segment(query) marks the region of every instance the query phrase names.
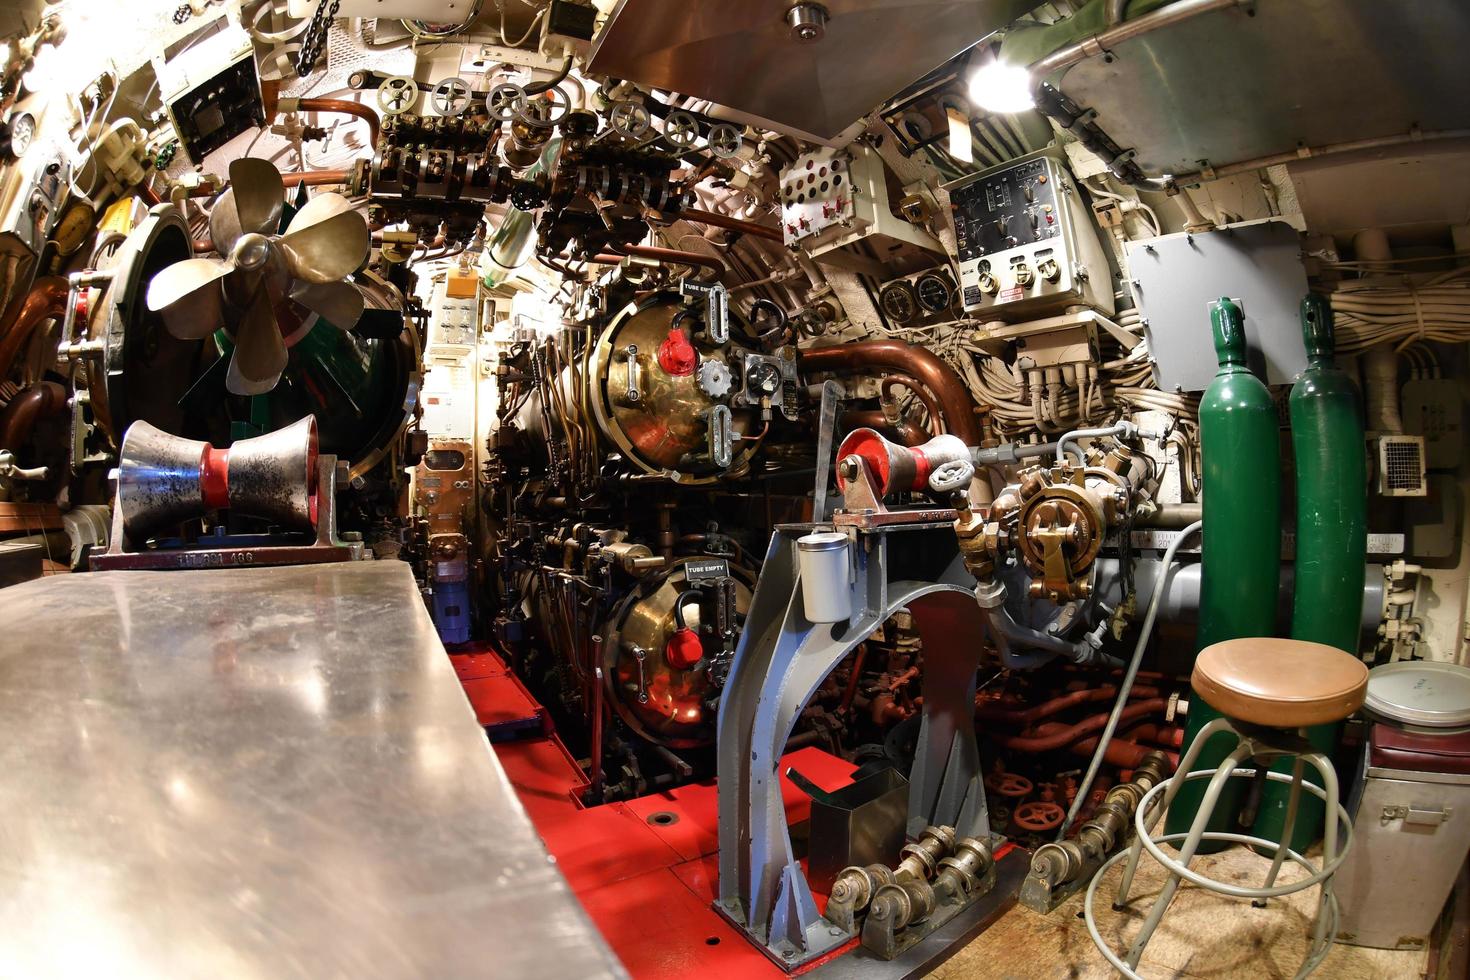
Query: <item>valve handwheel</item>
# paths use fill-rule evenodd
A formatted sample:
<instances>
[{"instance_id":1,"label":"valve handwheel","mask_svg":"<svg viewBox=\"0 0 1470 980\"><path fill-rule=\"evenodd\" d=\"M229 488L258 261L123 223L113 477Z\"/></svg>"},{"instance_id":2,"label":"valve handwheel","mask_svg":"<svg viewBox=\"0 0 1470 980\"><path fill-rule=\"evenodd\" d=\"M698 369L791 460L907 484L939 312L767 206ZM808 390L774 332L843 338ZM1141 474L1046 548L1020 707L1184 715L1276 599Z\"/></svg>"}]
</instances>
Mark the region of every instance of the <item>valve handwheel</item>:
<instances>
[{"instance_id":1,"label":"valve handwheel","mask_svg":"<svg viewBox=\"0 0 1470 980\"><path fill-rule=\"evenodd\" d=\"M1065 811L1058 803L1046 801L1031 801L1018 806L1012 816L1011 823L1026 830L1037 833L1042 833L1053 830L1060 826L1065 818Z\"/></svg>"},{"instance_id":2,"label":"valve handwheel","mask_svg":"<svg viewBox=\"0 0 1470 980\"><path fill-rule=\"evenodd\" d=\"M450 77L437 84L432 93L432 104L435 110L440 116L451 117L459 116L469 104L472 92L471 85L461 77Z\"/></svg>"},{"instance_id":3,"label":"valve handwheel","mask_svg":"<svg viewBox=\"0 0 1470 980\"><path fill-rule=\"evenodd\" d=\"M699 138L699 122L691 113L681 110L674 110L665 119L663 133L664 139L678 150L686 150L692 148Z\"/></svg>"},{"instance_id":4,"label":"valve handwheel","mask_svg":"<svg viewBox=\"0 0 1470 980\"><path fill-rule=\"evenodd\" d=\"M419 95L418 85L413 79L405 76L393 76L384 80L378 87L376 99L379 107L385 114L396 115L412 109Z\"/></svg>"},{"instance_id":5,"label":"valve handwheel","mask_svg":"<svg viewBox=\"0 0 1470 980\"><path fill-rule=\"evenodd\" d=\"M509 122L517 116L525 106L527 97L523 88L517 84L506 82L495 85L490 91L486 100L486 109L491 118L503 123Z\"/></svg>"},{"instance_id":6,"label":"valve handwheel","mask_svg":"<svg viewBox=\"0 0 1470 980\"><path fill-rule=\"evenodd\" d=\"M1008 798L1020 798L1031 794L1034 788L1032 782L1025 777L1015 773L997 773L986 778L985 783L987 787L999 795Z\"/></svg>"},{"instance_id":7,"label":"valve handwheel","mask_svg":"<svg viewBox=\"0 0 1470 980\"><path fill-rule=\"evenodd\" d=\"M727 123L719 123L712 127L708 135L707 142L710 152L718 159L729 159L738 155L743 147L744 143L742 132L736 127Z\"/></svg>"},{"instance_id":8,"label":"valve handwheel","mask_svg":"<svg viewBox=\"0 0 1470 980\"><path fill-rule=\"evenodd\" d=\"M943 494L956 492L967 488L975 477L974 465L968 460L959 459L940 464L929 477L929 487L934 493Z\"/></svg>"},{"instance_id":9,"label":"valve handwheel","mask_svg":"<svg viewBox=\"0 0 1470 980\"><path fill-rule=\"evenodd\" d=\"M568 93L559 86L553 86L542 93L533 97L523 93L523 99L514 114L517 121L532 127L546 129L555 127L569 115L572 109L571 99Z\"/></svg>"},{"instance_id":10,"label":"valve handwheel","mask_svg":"<svg viewBox=\"0 0 1470 980\"><path fill-rule=\"evenodd\" d=\"M611 128L620 135L629 139L640 139L648 132L651 126L650 114L646 106L638 102L626 100L613 103L608 114L608 121Z\"/></svg>"}]
</instances>

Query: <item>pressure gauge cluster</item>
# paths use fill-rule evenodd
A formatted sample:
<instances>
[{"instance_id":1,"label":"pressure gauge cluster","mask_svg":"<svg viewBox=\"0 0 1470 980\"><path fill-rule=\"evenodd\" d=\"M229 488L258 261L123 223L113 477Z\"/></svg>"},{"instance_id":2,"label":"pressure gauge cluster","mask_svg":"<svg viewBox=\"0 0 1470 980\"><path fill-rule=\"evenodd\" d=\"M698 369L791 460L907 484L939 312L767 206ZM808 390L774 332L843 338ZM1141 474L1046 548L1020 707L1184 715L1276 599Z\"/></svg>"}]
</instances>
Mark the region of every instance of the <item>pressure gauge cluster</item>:
<instances>
[{"instance_id":1,"label":"pressure gauge cluster","mask_svg":"<svg viewBox=\"0 0 1470 980\"><path fill-rule=\"evenodd\" d=\"M959 315L956 304L957 292L954 281L947 270L931 270L886 283L879 291L878 304L884 316L892 325L902 327L937 324L952 321Z\"/></svg>"}]
</instances>

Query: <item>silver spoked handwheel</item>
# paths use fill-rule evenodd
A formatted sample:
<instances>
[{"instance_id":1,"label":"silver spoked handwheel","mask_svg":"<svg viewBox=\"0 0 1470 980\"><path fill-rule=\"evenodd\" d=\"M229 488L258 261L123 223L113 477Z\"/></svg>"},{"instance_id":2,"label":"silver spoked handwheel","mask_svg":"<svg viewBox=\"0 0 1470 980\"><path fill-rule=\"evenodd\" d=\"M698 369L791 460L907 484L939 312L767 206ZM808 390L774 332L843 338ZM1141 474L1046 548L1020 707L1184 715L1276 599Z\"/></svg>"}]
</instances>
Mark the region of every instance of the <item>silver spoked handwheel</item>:
<instances>
[{"instance_id":1,"label":"silver spoked handwheel","mask_svg":"<svg viewBox=\"0 0 1470 980\"><path fill-rule=\"evenodd\" d=\"M538 128L551 128L561 123L573 109L569 94L559 86L554 86L537 96L528 96L515 114L515 118L524 124Z\"/></svg>"},{"instance_id":2,"label":"silver spoked handwheel","mask_svg":"<svg viewBox=\"0 0 1470 980\"><path fill-rule=\"evenodd\" d=\"M693 148L699 137L699 125L697 119L691 114L682 110L674 110L664 119L663 138L677 149L683 150Z\"/></svg>"},{"instance_id":3,"label":"silver spoked handwheel","mask_svg":"<svg viewBox=\"0 0 1470 980\"><path fill-rule=\"evenodd\" d=\"M941 464L929 477L929 488L936 493L952 493L968 487L975 475L975 469L971 461L960 459Z\"/></svg>"},{"instance_id":4,"label":"silver spoked handwheel","mask_svg":"<svg viewBox=\"0 0 1470 980\"><path fill-rule=\"evenodd\" d=\"M491 118L503 123L508 122L517 117L526 104L527 98L523 87L513 83L506 82L495 85L490 91L486 101L487 111Z\"/></svg>"},{"instance_id":5,"label":"silver spoked handwheel","mask_svg":"<svg viewBox=\"0 0 1470 980\"><path fill-rule=\"evenodd\" d=\"M608 114L609 125L618 134L629 139L640 139L648 132L651 126L650 113L644 104L634 101L626 100L615 102L611 107Z\"/></svg>"},{"instance_id":6,"label":"silver spoked handwheel","mask_svg":"<svg viewBox=\"0 0 1470 980\"><path fill-rule=\"evenodd\" d=\"M436 113L441 116L452 117L460 115L469 104L472 93L471 85L461 77L451 77L438 83L432 93L431 102Z\"/></svg>"},{"instance_id":7,"label":"silver spoked handwheel","mask_svg":"<svg viewBox=\"0 0 1470 980\"><path fill-rule=\"evenodd\" d=\"M739 128L727 123L720 123L712 127L707 138L708 148L713 155L720 159L729 159L737 156L743 147L743 135Z\"/></svg>"},{"instance_id":8,"label":"silver spoked handwheel","mask_svg":"<svg viewBox=\"0 0 1470 980\"><path fill-rule=\"evenodd\" d=\"M413 79L405 76L393 76L383 81L378 88L376 100L380 109L386 114L393 115L405 112L413 108L419 96L419 87Z\"/></svg>"}]
</instances>

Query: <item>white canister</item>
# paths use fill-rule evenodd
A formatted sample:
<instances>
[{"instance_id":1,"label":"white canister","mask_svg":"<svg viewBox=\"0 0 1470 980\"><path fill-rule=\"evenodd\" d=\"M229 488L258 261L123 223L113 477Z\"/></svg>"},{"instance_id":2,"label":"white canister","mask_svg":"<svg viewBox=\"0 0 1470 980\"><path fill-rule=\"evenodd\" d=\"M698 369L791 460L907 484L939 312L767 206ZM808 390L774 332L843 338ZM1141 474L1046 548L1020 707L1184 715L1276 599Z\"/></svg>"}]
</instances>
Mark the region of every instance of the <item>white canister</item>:
<instances>
[{"instance_id":1,"label":"white canister","mask_svg":"<svg viewBox=\"0 0 1470 980\"><path fill-rule=\"evenodd\" d=\"M849 539L845 533L828 531L810 533L797 540L799 564L805 617L812 623L835 623L850 620L851 606Z\"/></svg>"}]
</instances>

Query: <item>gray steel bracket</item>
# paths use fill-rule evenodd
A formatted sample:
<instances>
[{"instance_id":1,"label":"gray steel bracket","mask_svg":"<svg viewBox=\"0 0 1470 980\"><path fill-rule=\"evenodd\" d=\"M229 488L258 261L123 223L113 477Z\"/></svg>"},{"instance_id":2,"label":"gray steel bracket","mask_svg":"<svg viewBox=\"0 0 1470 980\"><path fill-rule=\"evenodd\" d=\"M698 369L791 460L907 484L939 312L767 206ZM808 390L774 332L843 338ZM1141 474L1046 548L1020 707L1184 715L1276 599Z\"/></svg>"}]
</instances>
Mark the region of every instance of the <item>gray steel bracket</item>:
<instances>
[{"instance_id":1,"label":"gray steel bracket","mask_svg":"<svg viewBox=\"0 0 1470 980\"><path fill-rule=\"evenodd\" d=\"M988 837L989 826L973 720L976 673L982 649L983 618L974 598L974 579L963 567L951 527L894 526L852 530L852 617L843 624L813 624L805 618L796 541L814 525L780 526L773 535L722 697L718 719L719 891L715 908L784 968L799 966L847 941L854 934L821 917L791 844L777 767L798 718L829 672L893 613L908 608L920 632L925 659L921 729L910 781L908 827L911 835L934 823L953 826L959 836Z\"/></svg>"}]
</instances>

